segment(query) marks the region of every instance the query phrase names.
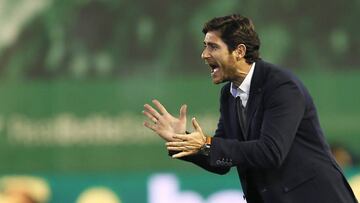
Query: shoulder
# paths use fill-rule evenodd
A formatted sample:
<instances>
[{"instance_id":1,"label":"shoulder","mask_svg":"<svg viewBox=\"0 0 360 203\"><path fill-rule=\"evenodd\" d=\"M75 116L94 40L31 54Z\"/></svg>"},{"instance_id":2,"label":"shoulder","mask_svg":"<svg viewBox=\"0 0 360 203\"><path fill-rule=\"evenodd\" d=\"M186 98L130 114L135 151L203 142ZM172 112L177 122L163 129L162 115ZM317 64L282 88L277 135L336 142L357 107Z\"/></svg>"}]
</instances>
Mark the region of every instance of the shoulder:
<instances>
[{"instance_id":1,"label":"shoulder","mask_svg":"<svg viewBox=\"0 0 360 203\"><path fill-rule=\"evenodd\" d=\"M222 103L224 102L229 98L230 94L230 84L232 83L228 82L226 84L225 83L221 89L220 94L220 102Z\"/></svg>"},{"instance_id":2,"label":"shoulder","mask_svg":"<svg viewBox=\"0 0 360 203\"><path fill-rule=\"evenodd\" d=\"M259 63L259 67L257 68L263 69L264 76L264 84L265 86L274 87L281 85L285 83L294 83L297 85L302 86L302 84L298 77L290 70L281 66L269 63L264 61L260 61Z\"/></svg>"},{"instance_id":3,"label":"shoulder","mask_svg":"<svg viewBox=\"0 0 360 203\"><path fill-rule=\"evenodd\" d=\"M263 81L264 79L263 87L265 95L266 96L270 96L274 94L274 91L277 91L280 87L284 87L282 89L287 88L295 90L301 92L300 94L303 95L307 95L307 91L305 87L298 77L290 70L277 65L276 65L262 61L259 65L259 69L263 69L264 76Z\"/></svg>"},{"instance_id":4,"label":"shoulder","mask_svg":"<svg viewBox=\"0 0 360 203\"><path fill-rule=\"evenodd\" d=\"M225 83L221 89L221 95L226 94L228 94L230 92L230 88L231 84L232 83L228 82L226 84Z\"/></svg>"}]
</instances>

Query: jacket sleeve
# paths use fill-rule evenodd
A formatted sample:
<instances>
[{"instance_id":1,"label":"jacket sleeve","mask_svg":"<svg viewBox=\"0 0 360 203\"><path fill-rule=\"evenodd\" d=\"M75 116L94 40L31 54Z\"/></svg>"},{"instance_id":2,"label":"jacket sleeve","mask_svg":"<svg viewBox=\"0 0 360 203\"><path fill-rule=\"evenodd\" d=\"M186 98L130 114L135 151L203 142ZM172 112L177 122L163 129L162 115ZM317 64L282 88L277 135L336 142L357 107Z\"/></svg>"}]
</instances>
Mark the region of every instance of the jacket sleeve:
<instances>
[{"instance_id":1,"label":"jacket sleeve","mask_svg":"<svg viewBox=\"0 0 360 203\"><path fill-rule=\"evenodd\" d=\"M226 166L222 165L223 166L214 165L210 165L210 160L209 156L205 156L200 154L196 154L194 155L188 156L180 158L182 160L190 162L195 164L208 171L218 174L225 174L229 172L230 168L230 166ZM221 92L220 107L220 116L217 127L214 137L223 137L225 133L223 121L222 104L223 104L224 92L227 87L223 87ZM170 156L176 153L177 152L172 151L168 151Z\"/></svg>"},{"instance_id":2,"label":"jacket sleeve","mask_svg":"<svg viewBox=\"0 0 360 203\"><path fill-rule=\"evenodd\" d=\"M186 161L193 163L198 166L210 172L218 174L223 175L229 172L230 168L231 167L217 166L211 166L209 163L209 158L210 157L199 154L194 154L196 155L192 155L180 158L181 160ZM169 155L175 154L177 152L169 151Z\"/></svg>"},{"instance_id":3,"label":"jacket sleeve","mask_svg":"<svg viewBox=\"0 0 360 203\"><path fill-rule=\"evenodd\" d=\"M271 95L264 101L264 113L260 131L259 139L249 141L241 142L237 140L229 140L218 137L213 137L210 155L210 165L216 166L218 161L225 158L231 160L233 165L236 165L244 168L254 168L259 169L280 167L287 155L295 137L299 125L305 111L305 99L297 85L292 80L279 85L271 91Z\"/></svg>"}]
</instances>

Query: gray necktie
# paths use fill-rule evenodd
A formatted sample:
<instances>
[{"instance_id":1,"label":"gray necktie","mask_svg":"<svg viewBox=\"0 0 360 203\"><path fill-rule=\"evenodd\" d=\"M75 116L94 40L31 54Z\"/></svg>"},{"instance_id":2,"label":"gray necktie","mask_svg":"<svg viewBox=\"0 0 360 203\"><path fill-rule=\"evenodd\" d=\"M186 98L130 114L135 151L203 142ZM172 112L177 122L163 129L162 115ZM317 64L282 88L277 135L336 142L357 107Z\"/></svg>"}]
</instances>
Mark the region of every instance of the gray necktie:
<instances>
[{"instance_id":1,"label":"gray necktie","mask_svg":"<svg viewBox=\"0 0 360 203\"><path fill-rule=\"evenodd\" d=\"M246 127L246 114L245 109L242 104L242 99L241 101L240 97L236 97L235 101L236 105L236 111L240 125L242 131L245 138L246 138L246 131L245 133Z\"/></svg>"}]
</instances>

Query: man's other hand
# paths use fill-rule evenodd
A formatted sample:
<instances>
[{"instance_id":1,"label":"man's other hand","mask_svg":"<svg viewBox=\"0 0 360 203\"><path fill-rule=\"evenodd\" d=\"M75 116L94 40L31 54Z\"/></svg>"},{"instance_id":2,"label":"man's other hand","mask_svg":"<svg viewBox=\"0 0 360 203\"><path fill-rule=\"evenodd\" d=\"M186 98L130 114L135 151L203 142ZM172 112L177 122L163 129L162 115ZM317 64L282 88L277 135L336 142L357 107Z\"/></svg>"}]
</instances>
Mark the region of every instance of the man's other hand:
<instances>
[{"instance_id":1,"label":"man's other hand","mask_svg":"<svg viewBox=\"0 0 360 203\"><path fill-rule=\"evenodd\" d=\"M153 104L157 107L158 111L148 104L145 104L143 114L150 119L151 122L147 121L144 121L143 125L148 128L152 130L156 133L162 138L166 141L174 141L173 135L178 134L185 134L186 128L186 119L187 105L182 105L180 109L180 114L178 118L175 117L168 113L165 107L157 100L152 100Z\"/></svg>"},{"instance_id":2,"label":"man's other hand","mask_svg":"<svg viewBox=\"0 0 360 203\"><path fill-rule=\"evenodd\" d=\"M195 132L194 132L190 134L182 135L184 134L177 134L173 136L174 140L178 140L177 141L166 142L167 149L170 151L181 151L178 153L173 155L172 157L174 158L178 158L191 155L197 153L200 149L206 142L206 137L203 132L200 126L197 122L195 118L194 119L193 117L192 122Z\"/></svg>"}]
</instances>

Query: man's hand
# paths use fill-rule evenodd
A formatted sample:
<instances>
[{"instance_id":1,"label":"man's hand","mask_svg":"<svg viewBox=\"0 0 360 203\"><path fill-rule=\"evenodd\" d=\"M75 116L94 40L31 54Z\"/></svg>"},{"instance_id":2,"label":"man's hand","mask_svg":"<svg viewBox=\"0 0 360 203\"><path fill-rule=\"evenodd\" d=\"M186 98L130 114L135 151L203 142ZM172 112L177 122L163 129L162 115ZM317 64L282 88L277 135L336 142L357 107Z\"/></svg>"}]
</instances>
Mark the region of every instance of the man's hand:
<instances>
[{"instance_id":1,"label":"man's hand","mask_svg":"<svg viewBox=\"0 0 360 203\"><path fill-rule=\"evenodd\" d=\"M149 118L153 123L146 121L142 124L146 127L152 130L156 133L166 141L172 141L176 140L172 137L176 134L185 134L186 128L186 115L187 107L186 105L182 105L180 109L180 114L179 118L177 118L168 113L165 107L157 100L152 101L157 108L160 112L160 113L151 106L149 104L145 104L143 114Z\"/></svg>"},{"instance_id":2,"label":"man's hand","mask_svg":"<svg viewBox=\"0 0 360 203\"><path fill-rule=\"evenodd\" d=\"M196 154L200 149L206 142L206 136L204 135L200 126L197 122L195 118L193 118L192 121L193 126L195 130L193 133L184 135L182 134L177 134L173 136L174 139L179 141L177 141L167 142L166 145L168 150L175 151L181 151L178 153L173 155L172 157L174 158L178 158L194 154Z\"/></svg>"}]
</instances>

